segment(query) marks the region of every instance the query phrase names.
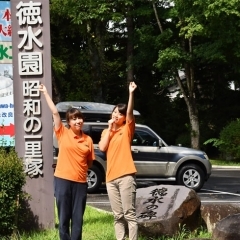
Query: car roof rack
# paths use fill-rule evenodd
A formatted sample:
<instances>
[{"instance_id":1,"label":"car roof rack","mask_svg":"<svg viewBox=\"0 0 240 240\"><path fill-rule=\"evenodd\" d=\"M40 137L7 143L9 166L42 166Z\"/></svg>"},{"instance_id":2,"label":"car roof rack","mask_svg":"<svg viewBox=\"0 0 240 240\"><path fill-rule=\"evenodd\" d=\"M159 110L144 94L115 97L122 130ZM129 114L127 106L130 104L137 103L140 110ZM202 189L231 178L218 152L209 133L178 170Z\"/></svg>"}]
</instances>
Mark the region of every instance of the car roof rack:
<instances>
[{"instance_id":1,"label":"car roof rack","mask_svg":"<svg viewBox=\"0 0 240 240\"><path fill-rule=\"evenodd\" d=\"M115 105L102 103L92 102L85 102L71 101L68 101L64 102L60 102L56 104L59 113L61 118L64 119L65 117L66 111L70 108L76 108L80 110L84 115L84 120L88 122L92 121L95 122L107 122L110 118L110 116ZM140 116L140 113L134 109L133 114L136 116Z\"/></svg>"}]
</instances>

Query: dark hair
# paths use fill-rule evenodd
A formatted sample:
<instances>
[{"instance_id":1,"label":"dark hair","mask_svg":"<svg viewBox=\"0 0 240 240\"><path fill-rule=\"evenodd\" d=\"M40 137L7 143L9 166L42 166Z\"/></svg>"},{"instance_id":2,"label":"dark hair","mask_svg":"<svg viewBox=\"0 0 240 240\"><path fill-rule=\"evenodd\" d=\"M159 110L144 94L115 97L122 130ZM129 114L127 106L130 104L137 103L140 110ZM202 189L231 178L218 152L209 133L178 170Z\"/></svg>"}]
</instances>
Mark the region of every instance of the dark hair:
<instances>
[{"instance_id":1,"label":"dark hair","mask_svg":"<svg viewBox=\"0 0 240 240\"><path fill-rule=\"evenodd\" d=\"M125 104L119 103L121 104L117 104L114 108L112 112L112 114L117 107L118 109L118 111L125 116L126 116L127 109L127 105Z\"/></svg>"},{"instance_id":2,"label":"dark hair","mask_svg":"<svg viewBox=\"0 0 240 240\"><path fill-rule=\"evenodd\" d=\"M80 118L84 120L84 117L82 113L79 109L75 108L69 108L66 112L66 118L67 124L71 119L76 118Z\"/></svg>"}]
</instances>

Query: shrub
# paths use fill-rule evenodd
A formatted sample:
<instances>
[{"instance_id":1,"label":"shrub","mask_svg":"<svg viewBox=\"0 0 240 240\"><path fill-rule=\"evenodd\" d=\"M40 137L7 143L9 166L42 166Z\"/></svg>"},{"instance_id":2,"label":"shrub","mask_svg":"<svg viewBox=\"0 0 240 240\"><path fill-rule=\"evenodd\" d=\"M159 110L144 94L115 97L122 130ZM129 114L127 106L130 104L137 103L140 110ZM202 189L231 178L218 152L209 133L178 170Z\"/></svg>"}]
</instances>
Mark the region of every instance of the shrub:
<instances>
[{"instance_id":1,"label":"shrub","mask_svg":"<svg viewBox=\"0 0 240 240\"><path fill-rule=\"evenodd\" d=\"M204 144L212 143L214 147L215 145L223 155L225 157L232 159L240 159L240 119L236 120L231 122L225 127L224 127L220 133L219 139L214 138L207 140Z\"/></svg>"},{"instance_id":2,"label":"shrub","mask_svg":"<svg viewBox=\"0 0 240 240\"><path fill-rule=\"evenodd\" d=\"M0 237L10 235L17 226L17 215L19 208L19 199L21 199L25 196L22 189L26 181L26 177L23 166L23 162L17 155L13 148L7 149L3 147L0 147Z\"/></svg>"}]
</instances>

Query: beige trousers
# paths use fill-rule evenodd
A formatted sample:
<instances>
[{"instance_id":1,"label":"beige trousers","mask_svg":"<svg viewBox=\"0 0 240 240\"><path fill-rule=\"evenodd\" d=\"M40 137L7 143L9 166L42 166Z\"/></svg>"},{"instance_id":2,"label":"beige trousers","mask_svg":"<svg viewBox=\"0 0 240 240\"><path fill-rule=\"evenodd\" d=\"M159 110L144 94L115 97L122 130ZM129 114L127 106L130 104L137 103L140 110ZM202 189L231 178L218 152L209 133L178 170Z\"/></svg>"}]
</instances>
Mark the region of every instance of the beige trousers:
<instances>
[{"instance_id":1,"label":"beige trousers","mask_svg":"<svg viewBox=\"0 0 240 240\"><path fill-rule=\"evenodd\" d=\"M129 233L129 240L138 240L138 226L137 222L135 205L136 201L136 186L135 175L127 175L107 183L106 185L111 206L114 216L114 225L116 237L117 240L122 240L126 239L127 234L126 233L126 222L128 227Z\"/></svg>"}]
</instances>

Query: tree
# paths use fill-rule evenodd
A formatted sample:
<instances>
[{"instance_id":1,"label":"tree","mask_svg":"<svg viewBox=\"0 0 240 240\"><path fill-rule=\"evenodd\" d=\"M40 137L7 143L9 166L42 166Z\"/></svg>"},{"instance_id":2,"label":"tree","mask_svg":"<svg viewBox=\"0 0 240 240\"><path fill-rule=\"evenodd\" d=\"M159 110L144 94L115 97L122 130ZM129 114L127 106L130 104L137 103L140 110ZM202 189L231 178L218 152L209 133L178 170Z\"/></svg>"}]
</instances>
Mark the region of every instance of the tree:
<instances>
[{"instance_id":1,"label":"tree","mask_svg":"<svg viewBox=\"0 0 240 240\"><path fill-rule=\"evenodd\" d=\"M114 1L105 1L101 0L97 1L91 1L81 0L77 1L73 0L52 0L51 13L53 14L54 24L58 21L62 21L62 17L66 18L69 25L67 26L71 29L75 28L75 33L71 31L65 34L69 37L77 36L82 40L80 41L75 38L74 44L79 43L82 46L78 49L79 53L83 48L85 53L85 59L91 71L88 71L90 74L87 81L89 86L91 86L91 97L94 101L101 102L106 101L105 96L103 93L103 87L105 82L109 75L111 76L114 69L114 64L105 57L113 46L108 44L112 37L116 37L117 33L120 36L119 41L124 41L127 45L127 49L125 57L125 63L126 61L125 70L126 82L133 81L133 77L134 75L132 62L133 52L133 43L132 38L133 32L132 5L133 5L131 1L121 1L117 3ZM123 30L126 25L127 29L127 33L125 30L117 32L111 30L111 25L114 23L118 23ZM115 45L115 52L123 50L118 48L118 44Z\"/></svg>"},{"instance_id":2,"label":"tree","mask_svg":"<svg viewBox=\"0 0 240 240\"><path fill-rule=\"evenodd\" d=\"M226 3L222 0L218 1L174 1L174 5L169 1L149 1L139 0L133 1L123 0L113 1L99 0L95 1L53 0L51 4L51 25L53 76L54 90L59 93L55 101L64 100L92 101L113 103L124 102L127 97L127 82L134 80L138 85L135 101L135 108L139 110L143 117L141 121L151 126L172 144L179 143L180 135L187 139L186 132L189 134L188 141L195 148L202 147L201 143L212 134L217 135L220 130L226 123L229 117L238 117L238 109L234 103L233 95L229 88L229 81L239 84L240 75L238 66L239 62L239 24L238 7L235 0ZM169 88L176 85L180 91L177 98L172 100L167 97ZM227 103L231 103L233 112L226 114ZM185 72L185 78L180 79L179 70ZM239 95L236 91L234 96Z\"/></svg>"},{"instance_id":3,"label":"tree","mask_svg":"<svg viewBox=\"0 0 240 240\"><path fill-rule=\"evenodd\" d=\"M224 26L224 30L227 30L226 21L232 26L231 33L237 32L238 27L235 21L239 22L239 13L236 9L237 2L235 0L231 1L199 1L192 1L176 0L173 5L171 1L152 1L153 8L159 28L160 33L162 34L161 43L159 51L159 57L156 63L157 67L167 72L165 80L162 83L168 86L176 82L186 103L188 111L191 130L191 144L193 148L200 149L200 135L197 96L205 97L201 91L201 75L197 74L201 68L201 74L204 75L208 69L203 65L212 64L221 65L230 55L239 61L239 43L235 40L229 41L218 26ZM231 41L237 44L237 52L232 51L228 52L224 51ZM182 80L179 75L179 70L183 70L186 77ZM160 14L164 12L164 16ZM169 22L166 21L168 17Z\"/></svg>"}]
</instances>

